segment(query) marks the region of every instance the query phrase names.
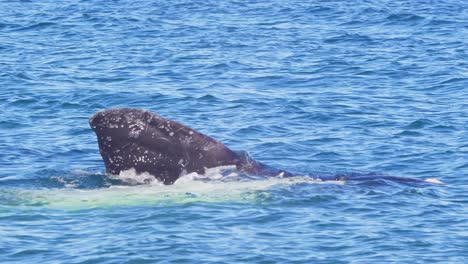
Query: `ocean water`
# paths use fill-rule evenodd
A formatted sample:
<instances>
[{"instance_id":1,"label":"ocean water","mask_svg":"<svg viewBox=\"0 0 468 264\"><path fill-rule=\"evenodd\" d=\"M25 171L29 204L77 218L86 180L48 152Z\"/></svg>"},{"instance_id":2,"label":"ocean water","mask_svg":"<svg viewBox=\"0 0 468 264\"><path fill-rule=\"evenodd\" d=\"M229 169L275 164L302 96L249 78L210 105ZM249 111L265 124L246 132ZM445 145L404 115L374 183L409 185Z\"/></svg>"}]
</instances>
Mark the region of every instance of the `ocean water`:
<instances>
[{"instance_id":1,"label":"ocean water","mask_svg":"<svg viewBox=\"0 0 468 264\"><path fill-rule=\"evenodd\" d=\"M468 3L464 1L192 1L0 1L0 263L468 263ZM113 107L143 108L187 125L224 143L232 149L247 151L255 159L275 167L297 172L297 177L285 179L275 178L230 179L221 168L215 168L203 175L190 175L170 187L157 184L135 185L141 175L129 174L125 179L106 175L95 136L88 124L88 118L97 111ZM371 173L420 179L436 178L445 184L409 184L383 180L322 182L313 179L315 175Z\"/></svg>"}]
</instances>

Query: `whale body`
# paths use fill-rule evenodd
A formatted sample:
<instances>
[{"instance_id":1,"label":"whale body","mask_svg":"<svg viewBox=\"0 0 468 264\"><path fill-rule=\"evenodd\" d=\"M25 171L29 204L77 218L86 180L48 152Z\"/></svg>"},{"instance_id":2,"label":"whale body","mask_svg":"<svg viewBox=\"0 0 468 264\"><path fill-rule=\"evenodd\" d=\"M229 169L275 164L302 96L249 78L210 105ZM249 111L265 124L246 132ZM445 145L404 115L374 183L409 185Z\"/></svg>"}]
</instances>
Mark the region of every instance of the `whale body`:
<instances>
[{"instance_id":1,"label":"whale body","mask_svg":"<svg viewBox=\"0 0 468 264\"><path fill-rule=\"evenodd\" d=\"M208 168L233 165L241 172L254 175L277 176L275 175L290 176L289 172L272 168L254 160L246 153L232 151L223 144L210 137L181 124L145 110L126 108L116 108L98 112L90 118L89 122L97 137L100 153L104 161L107 173L117 175L126 170L133 169L138 173L149 173L165 184L172 184L181 176L192 172L203 173Z\"/></svg>"},{"instance_id":2,"label":"whale body","mask_svg":"<svg viewBox=\"0 0 468 264\"><path fill-rule=\"evenodd\" d=\"M194 172L203 174L206 169L222 166L235 166L239 172L253 175L290 177L294 174L287 171L273 168L254 160L245 152L237 152L230 149L220 142L210 137L181 124L145 110L129 108L115 108L98 112L89 119L89 124L96 134L100 152L108 174L118 175L123 171L134 169L136 173L149 173L165 184L172 184L183 175ZM372 173L368 174L350 173L352 174L339 174L331 176L320 176L315 178L322 180L339 180L362 181L381 179L399 182L422 183L426 182L435 183L442 183L436 179L430 179L423 181L418 179L381 175Z\"/></svg>"}]
</instances>

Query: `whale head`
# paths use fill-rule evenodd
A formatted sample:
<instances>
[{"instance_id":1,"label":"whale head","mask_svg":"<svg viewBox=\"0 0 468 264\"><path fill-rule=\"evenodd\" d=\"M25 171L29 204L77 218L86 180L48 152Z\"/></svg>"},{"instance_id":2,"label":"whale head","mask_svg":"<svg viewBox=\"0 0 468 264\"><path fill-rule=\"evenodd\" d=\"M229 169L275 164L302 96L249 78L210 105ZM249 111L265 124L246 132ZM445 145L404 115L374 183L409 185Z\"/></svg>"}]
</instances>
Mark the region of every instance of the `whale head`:
<instances>
[{"instance_id":1,"label":"whale head","mask_svg":"<svg viewBox=\"0 0 468 264\"><path fill-rule=\"evenodd\" d=\"M148 111L129 108L116 108L98 112L90 118L89 123L97 136L100 152L105 164L107 172L111 174L118 174L124 170L135 169L137 173L148 172L166 184L170 184L183 174L193 172L203 173L205 169L219 166L234 165L247 171L257 172L256 163L251 162L246 166L246 159L232 151L221 143L209 137L179 123L165 118Z\"/></svg>"}]
</instances>

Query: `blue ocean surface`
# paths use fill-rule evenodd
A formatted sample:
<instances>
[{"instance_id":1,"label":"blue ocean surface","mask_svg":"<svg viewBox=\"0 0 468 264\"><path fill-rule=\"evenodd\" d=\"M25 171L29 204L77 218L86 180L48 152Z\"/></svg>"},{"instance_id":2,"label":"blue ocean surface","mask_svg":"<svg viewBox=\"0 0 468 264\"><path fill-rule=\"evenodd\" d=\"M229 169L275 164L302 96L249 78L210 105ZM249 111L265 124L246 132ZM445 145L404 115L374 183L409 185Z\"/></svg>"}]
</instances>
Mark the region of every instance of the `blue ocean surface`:
<instances>
[{"instance_id":1,"label":"blue ocean surface","mask_svg":"<svg viewBox=\"0 0 468 264\"><path fill-rule=\"evenodd\" d=\"M159 1L79 1L0 1L0 263L468 263L468 1L441 1L278 1L199 1L195 0ZM97 111L114 107L142 108L179 122L221 141L231 149L247 151L253 158L274 167L296 172L297 178L254 178L247 180L227 180L218 169L166 186L159 184L138 184L141 175L129 175L124 179L106 174L95 136L87 121ZM416 184L377 179L356 182L344 181L321 182L314 179L317 175L372 173L424 180L434 178L445 184Z\"/></svg>"}]
</instances>

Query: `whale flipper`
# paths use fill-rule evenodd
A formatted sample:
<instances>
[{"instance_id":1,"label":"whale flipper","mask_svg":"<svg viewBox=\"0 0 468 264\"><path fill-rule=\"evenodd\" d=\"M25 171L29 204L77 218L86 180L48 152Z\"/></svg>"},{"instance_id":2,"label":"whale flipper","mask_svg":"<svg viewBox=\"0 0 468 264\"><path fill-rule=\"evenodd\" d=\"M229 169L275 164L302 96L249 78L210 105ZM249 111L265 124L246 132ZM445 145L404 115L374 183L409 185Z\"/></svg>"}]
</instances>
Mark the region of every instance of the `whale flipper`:
<instances>
[{"instance_id":1,"label":"whale flipper","mask_svg":"<svg viewBox=\"0 0 468 264\"><path fill-rule=\"evenodd\" d=\"M270 168L253 160L247 155L234 152L219 142L207 136L181 124L144 110L125 108L116 108L99 112L90 118L89 123L97 136L100 152L105 164L107 173L117 175L122 171L134 168L137 173L149 172L165 184L172 184L182 175L193 172L202 173L208 168L230 165L235 165L239 171L251 174L276 173L276 175L286 172Z\"/></svg>"}]
</instances>

